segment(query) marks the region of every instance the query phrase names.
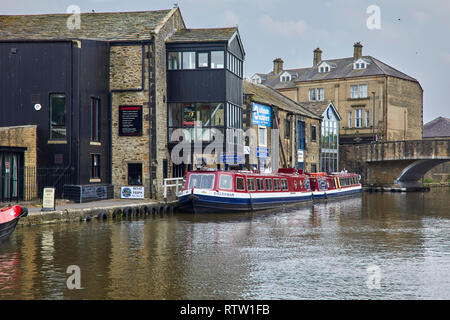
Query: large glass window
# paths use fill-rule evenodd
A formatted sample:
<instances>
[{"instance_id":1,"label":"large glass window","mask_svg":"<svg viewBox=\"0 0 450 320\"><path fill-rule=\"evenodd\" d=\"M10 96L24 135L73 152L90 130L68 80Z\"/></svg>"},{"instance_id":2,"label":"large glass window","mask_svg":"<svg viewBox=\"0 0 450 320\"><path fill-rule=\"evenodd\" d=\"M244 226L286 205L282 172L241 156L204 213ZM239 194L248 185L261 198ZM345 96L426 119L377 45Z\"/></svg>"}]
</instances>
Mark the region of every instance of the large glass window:
<instances>
[{"instance_id":1,"label":"large glass window","mask_svg":"<svg viewBox=\"0 0 450 320\"><path fill-rule=\"evenodd\" d=\"M51 94L50 97L50 139L66 139L67 134L66 127L66 94Z\"/></svg>"},{"instance_id":2,"label":"large glass window","mask_svg":"<svg viewBox=\"0 0 450 320\"><path fill-rule=\"evenodd\" d=\"M183 56L182 54L183 60L183 69L195 69L195 52L183 52Z\"/></svg>"},{"instance_id":3,"label":"large glass window","mask_svg":"<svg viewBox=\"0 0 450 320\"><path fill-rule=\"evenodd\" d=\"M208 68L209 66L209 53L207 52L202 52L198 53L198 67L201 68Z\"/></svg>"},{"instance_id":4,"label":"large glass window","mask_svg":"<svg viewBox=\"0 0 450 320\"><path fill-rule=\"evenodd\" d=\"M176 70L181 69L181 52L169 52L168 55L168 69L171 70Z\"/></svg>"},{"instance_id":5,"label":"large glass window","mask_svg":"<svg viewBox=\"0 0 450 320\"><path fill-rule=\"evenodd\" d=\"M224 51L211 51L211 68L214 69L220 69L224 68Z\"/></svg>"},{"instance_id":6,"label":"large glass window","mask_svg":"<svg viewBox=\"0 0 450 320\"><path fill-rule=\"evenodd\" d=\"M223 103L217 103L219 104L214 104L212 105L211 114L211 122L213 126L220 126L220 127L224 126L224 110Z\"/></svg>"},{"instance_id":7,"label":"large glass window","mask_svg":"<svg viewBox=\"0 0 450 320\"><path fill-rule=\"evenodd\" d=\"M189 180L189 189L195 188L202 189L212 189L214 185L214 174L191 174Z\"/></svg>"}]
</instances>

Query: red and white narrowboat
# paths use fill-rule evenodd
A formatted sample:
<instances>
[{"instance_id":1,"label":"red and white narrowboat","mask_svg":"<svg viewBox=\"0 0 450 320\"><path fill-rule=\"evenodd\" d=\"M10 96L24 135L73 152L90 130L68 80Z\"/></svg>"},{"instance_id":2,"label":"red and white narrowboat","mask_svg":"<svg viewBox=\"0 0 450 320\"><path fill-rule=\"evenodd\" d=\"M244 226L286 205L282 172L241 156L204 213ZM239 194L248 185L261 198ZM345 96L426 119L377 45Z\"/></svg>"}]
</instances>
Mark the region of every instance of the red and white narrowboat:
<instances>
[{"instance_id":1,"label":"red and white narrowboat","mask_svg":"<svg viewBox=\"0 0 450 320\"><path fill-rule=\"evenodd\" d=\"M360 183L360 177L358 174L350 173L334 173L330 174L324 173L309 173L310 178L310 182L313 195L313 199L325 199L333 197L344 196L362 192L362 187Z\"/></svg>"},{"instance_id":2,"label":"red and white narrowboat","mask_svg":"<svg viewBox=\"0 0 450 320\"><path fill-rule=\"evenodd\" d=\"M309 176L295 169L281 169L276 173L261 173L258 171L221 171L217 170L211 171L205 170L193 171L187 172L185 186L178 196L178 202L180 210L198 213L233 212L238 212L262 210L270 209L289 204L294 204L307 201L312 201L312 192L310 188L310 183Z\"/></svg>"}]
</instances>

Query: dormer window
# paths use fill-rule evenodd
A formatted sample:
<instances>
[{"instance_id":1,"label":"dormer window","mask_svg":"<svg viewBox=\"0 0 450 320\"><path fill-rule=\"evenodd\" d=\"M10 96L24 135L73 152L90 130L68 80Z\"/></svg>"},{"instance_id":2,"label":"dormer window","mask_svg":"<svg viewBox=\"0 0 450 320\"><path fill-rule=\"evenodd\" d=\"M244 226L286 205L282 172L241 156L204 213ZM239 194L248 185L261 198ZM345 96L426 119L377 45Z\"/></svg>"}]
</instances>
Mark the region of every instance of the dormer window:
<instances>
[{"instance_id":1,"label":"dormer window","mask_svg":"<svg viewBox=\"0 0 450 320\"><path fill-rule=\"evenodd\" d=\"M354 67L353 67L355 70L366 69L369 63L364 60L361 58L359 59L358 60L354 62Z\"/></svg>"},{"instance_id":2,"label":"dormer window","mask_svg":"<svg viewBox=\"0 0 450 320\"><path fill-rule=\"evenodd\" d=\"M290 82L292 78L292 77L288 72L284 72L280 77L280 81L283 82Z\"/></svg>"},{"instance_id":3,"label":"dormer window","mask_svg":"<svg viewBox=\"0 0 450 320\"><path fill-rule=\"evenodd\" d=\"M318 72L321 73L325 73L330 71L331 70L331 66L325 62L322 62L318 67Z\"/></svg>"}]
</instances>

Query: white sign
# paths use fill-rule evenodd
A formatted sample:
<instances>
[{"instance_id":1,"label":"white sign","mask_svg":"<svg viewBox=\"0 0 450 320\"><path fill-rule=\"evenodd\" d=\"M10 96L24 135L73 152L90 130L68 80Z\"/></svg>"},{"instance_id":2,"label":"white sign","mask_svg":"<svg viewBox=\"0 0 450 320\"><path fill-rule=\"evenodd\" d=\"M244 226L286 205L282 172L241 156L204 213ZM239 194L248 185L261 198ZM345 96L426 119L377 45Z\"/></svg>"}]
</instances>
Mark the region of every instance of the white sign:
<instances>
[{"instance_id":1,"label":"white sign","mask_svg":"<svg viewBox=\"0 0 450 320\"><path fill-rule=\"evenodd\" d=\"M303 150L298 150L298 162L304 162L304 159Z\"/></svg>"},{"instance_id":2,"label":"white sign","mask_svg":"<svg viewBox=\"0 0 450 320\"><path fill-rule=\"evenodd\" d=\"M41 211L54 211L55 209L55 188L44 188L43 191L43 198L42 207Z\"/></svg>"},{"instance_id":3,"label":"white sign","mask_svg":"<svg viewBox=\"0 0 450 320\"><path fill-rule=\"evenodd\" d=\"M244 152L244 155L249 155L250 153L250 147L248 146L244 146L244 150L243 148Z\"/></svg>"},{"instance_id":4,"label":"white sign","mask_svg":"<svg viewBox=\"0 0 450 320\"><path fill-rule=\"evenodd\" d=\"M125 187L122 187L121 190L121 198L124 199L144 199L145 192L145 188L143 187L138 187L129 186Z\"/></svg>"},{"instance_id":5,"label":"white sign","mask_svg":"<svg viewBox=\"0 0 450 320\"><path fill-rule=\"evenodd\" d=\"M34 107L35 110L37 111L41 110L42 107L41 104L35 104Z\"/></svg>"}]
</instances>

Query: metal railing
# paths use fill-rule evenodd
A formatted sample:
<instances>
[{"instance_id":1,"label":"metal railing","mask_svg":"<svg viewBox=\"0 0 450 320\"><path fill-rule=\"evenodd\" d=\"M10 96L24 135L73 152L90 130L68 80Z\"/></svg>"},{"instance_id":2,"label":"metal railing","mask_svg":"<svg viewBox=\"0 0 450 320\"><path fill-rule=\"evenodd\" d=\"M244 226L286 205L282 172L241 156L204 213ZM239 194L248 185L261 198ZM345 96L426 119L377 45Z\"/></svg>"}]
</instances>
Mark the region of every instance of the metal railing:
<instances>
[{"instance_id":1,"label":"metal railing","mask_svg":"<svg viewBox=\"0 0 450 320\"><path fill-rule=\"evenodd\" d=\"M183 189L185 181L182 177L178 178L168 178L164 179L164 191L163 195L165 200L167 201L167 198L172 195L178 196L179 192ZM171 192L171 188L175 188L175 193Z\"/></svg>"}]
</instances>

